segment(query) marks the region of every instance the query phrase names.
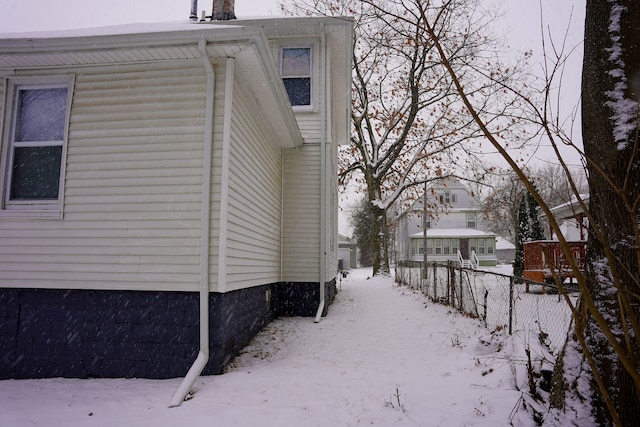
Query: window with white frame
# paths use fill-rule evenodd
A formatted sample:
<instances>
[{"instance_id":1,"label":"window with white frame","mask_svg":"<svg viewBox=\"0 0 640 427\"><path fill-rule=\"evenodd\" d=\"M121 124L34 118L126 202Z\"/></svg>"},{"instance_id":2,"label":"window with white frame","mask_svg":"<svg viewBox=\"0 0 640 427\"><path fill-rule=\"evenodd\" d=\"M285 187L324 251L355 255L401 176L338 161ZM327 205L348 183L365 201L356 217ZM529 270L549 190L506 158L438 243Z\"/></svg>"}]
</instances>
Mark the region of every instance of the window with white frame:
<instances>
[{"instance_id":1,"label":"window with white frame","mask_svg":"<svg viewBox=\"0 0 640 427\"><path fill-rule=\"evenodd\" d=\"M5 134L6 142L3 146L2 158L3 172L3 209L8 210L45 210L60 211L61 185L64 166L63 154L65 145L68 122L68 106L70 95L70 85L67 78L63 83L52 83L34 84L29 81L19 81L11 82L9 89L11 105L7 107L9 132Z\"/></svg>"},{"instance_id":2,"label":"window with white frame","mask_svg":"<svg viewBox=\"0 0 640 427\"><path fill-rule=\"evenodd\" d=\"M439 199L440 203L453 204L457 203L457 198L456 194L449 191L445 191L439 195Z\"/></svg>"},{"instance_id":3,"label":"window with white frame","mask_svg":"<svg viewBox=\"0 0 640 427\"><path fill-rule=\"evenodd\" d=\"M487 254L494 254L495 240L492 238L488 239L487 240Z\"/></svg>"},{"instance_id":4,"label":"window with white frame","mask_svg":"<svg viewBox=\"0 0 640 427\"><path fill-rule=\"evenodd\" d=\"M413 239L414 243L414 248L413 255L423 255L424 253L424 249L423 240L421 239Z\"/></svg>"},{"instance_id":5,"label":"window with white frame","mask_svg":"<svg viewBox=\"0 0 640 427\"><path fill-rule=\"evenodd\" d=\"M476 212L466 213L467 227L468 228L476 228L477 224L476 217Z\"/></svg>"},{"instance_id":6,"label":"window with white frame","mask_svg":"<svg viewBox=\"0 0 640 427\"><path fill-rule=\"evenodd\" d=\"M451 239L451 253L455 255L457 255L457 254L459 250L459 243L458 239Z\"/></svg>"},{"instance_id":7,"label":"window with white frame","mask_svg":"<svg viewBox=\"0 0 640 427\"><path fill-rule=\"evenodd\" d=\"M448 255L452 252L450 252L451 248L450 241L449 239L444 239L443 242L443 253L444 255Z\"/></svg>"},{"instance_id":8,"label":"window with white frame","mask_svg":"<svg viewBox=\"0 0 640 427\"><path fill-rule=\"evenodd\" d=\"M478 239L478 254L480 255L484 255L485 253L486 247L486 243L485 239Z\"/></svg>"},{"instance_id":9,"label":"window with white frame","mask_svg":"<svg viewBox=\"0 0 640 427\"><path fill-rule=\"evenodd\" d=\"M295 107L310 107L312 104L312 47L283 47L281 50L281 76L292 106Z\"/></svg>"}]
</instances>

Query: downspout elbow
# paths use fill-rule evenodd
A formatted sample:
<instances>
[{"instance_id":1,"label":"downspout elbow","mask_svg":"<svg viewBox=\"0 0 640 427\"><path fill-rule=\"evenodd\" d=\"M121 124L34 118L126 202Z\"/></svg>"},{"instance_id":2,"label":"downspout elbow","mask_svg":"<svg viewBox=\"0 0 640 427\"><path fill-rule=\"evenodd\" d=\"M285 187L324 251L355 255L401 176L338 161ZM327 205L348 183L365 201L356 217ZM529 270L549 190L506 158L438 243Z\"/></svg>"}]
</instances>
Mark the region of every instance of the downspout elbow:
<instances>
[{"instance_id":1,"label":"downspout elbow","mask_svg":"<svg viewBox=\"0 0 640 427\"><path fill-rule=\"evenodd\" d=\"M204 352L201 350L187 374L174 394L169 404L169 408L180 406L190 391L192 386L206 365L209 358L208 351Z\"/></svg>"},{"instance_id":2,"label":"downspout elbow","mask_svg":"<svg viewBox=\"0 0 640 427\"><path fill-rule=\"evenodd\" d=\"M319 323L321 319L322 315L324 311L325 303L324 298L321 297L320 303L314 320L314 323ZM321 283L321 286L325 285Z\"/></svg>"}]
</instances>

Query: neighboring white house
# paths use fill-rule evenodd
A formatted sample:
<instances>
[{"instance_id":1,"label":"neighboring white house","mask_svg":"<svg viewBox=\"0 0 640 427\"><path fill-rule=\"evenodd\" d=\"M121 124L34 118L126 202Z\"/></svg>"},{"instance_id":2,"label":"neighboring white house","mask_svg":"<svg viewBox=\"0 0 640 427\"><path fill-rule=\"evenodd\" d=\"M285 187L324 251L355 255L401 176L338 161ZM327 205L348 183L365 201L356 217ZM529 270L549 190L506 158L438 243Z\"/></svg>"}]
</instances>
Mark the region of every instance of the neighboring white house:
<instances>
[{"instance_id":1,"label":"neighboring white house","mask_svg":"<svg viewBox=\"0 0 640 427\"><path fill-rule=\"evenodd\" d=\"M268 322L280 315L322 316L334 296L338 254L337 227L337 146L349 141L351 77L352 19L310 17L126 26L55 33L0 34L0 324L0 378L71 376L167 378L185 375L198 355L206 354L204 373L221 373L225 364Z\"/></svg>"},{"instance_id":2,"label":"neighboring white house","mask_svg":"<svg viewBox=\"0 0 640 427\"><path fill-rule=\"evenodd\" d=\"M421 196L410 208L398 216L396 229L397 261L424 261L425 226L426 224L427 262L445 262L452 261L474 266L478 265L491 266L497 264L496 247L496 235L483 229L481 204L459 180L446 179L436 183L427 189L427 204L425 217L425 204Z\"/></svg>"},{"instance_id":3,"label":"neighboring white house","mask_svg":"<svg viewBox=\"0 0 640 427\"><path fill-rule=\"evenodd\" d=\"M577 197L573 196L572 201L555 206L550 209L553 216L558 223L563 236L568 241L587 241L588 219ZM545 232L546 237L551 240L557 240L557 237L551 228L548 220L543 213L539 218ZM590 199L589 194L580 194L579 196L586 208L588 208Z\"/></svg>"}]
</instances>

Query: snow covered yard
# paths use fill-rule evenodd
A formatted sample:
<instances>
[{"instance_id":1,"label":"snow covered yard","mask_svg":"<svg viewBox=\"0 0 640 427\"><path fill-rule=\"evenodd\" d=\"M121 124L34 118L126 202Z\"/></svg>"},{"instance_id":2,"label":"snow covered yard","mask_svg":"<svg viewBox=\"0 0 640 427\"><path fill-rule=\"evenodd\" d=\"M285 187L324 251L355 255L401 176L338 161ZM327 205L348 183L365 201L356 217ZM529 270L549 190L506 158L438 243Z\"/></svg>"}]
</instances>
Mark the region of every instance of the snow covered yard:
<instances>
[{"instance_id":1,"label":"snow covered yard","mask_svg":"<svg viewBox=\"0 0 640 427\"><path fill-rule=\"evenodd\" d=\"M0 380L0 426L171 426L182 425L253 426L351 426L360 425L403 426L470 426L535 425L529 414L517 405L523 393L516 388L514 365L526 363L508 352L523 354L524 344L515 336L506 338L504 334L491 334L476 320L465 317L446 307L429 302L421 294L394 284L391 278L367 278L371 269L357 269L342 280L341 289L326 318L316 325L311 318L281 318L268 325L232 364L225 375L198 378L194 397L178 408L166 407L181 380L107 379Z\"/></svg>"}]
</instances>

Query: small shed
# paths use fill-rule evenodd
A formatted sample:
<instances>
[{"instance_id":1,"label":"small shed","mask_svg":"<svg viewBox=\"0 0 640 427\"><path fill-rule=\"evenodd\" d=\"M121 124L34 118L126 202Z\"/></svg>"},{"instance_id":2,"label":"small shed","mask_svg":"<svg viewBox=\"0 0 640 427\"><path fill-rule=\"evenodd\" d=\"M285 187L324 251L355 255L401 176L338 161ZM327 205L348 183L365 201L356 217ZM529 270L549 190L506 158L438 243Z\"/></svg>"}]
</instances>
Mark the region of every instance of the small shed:
<instances>
[{"instance_id":1,"label":"small shed","mask_svg":"<svg viewBox=\"0 0 640 427\"><path fill-rule=\"evenodd\" d=\"M340 234L338 236L339 245L338 256L338 270L348 270L357 267L357 244L351 239Z\"/></svg>"},{"instance_id":2,"label":"small shed","mask_svg":"<svg viewBox=\"0 0 640 427\"><path fill-rule=\"evenodd\" d=\"M515 256L515 245L502 237L498 236L496 238L496 254L499 262L507 264L513 263Z\"/></svg>"}]
</instances>

